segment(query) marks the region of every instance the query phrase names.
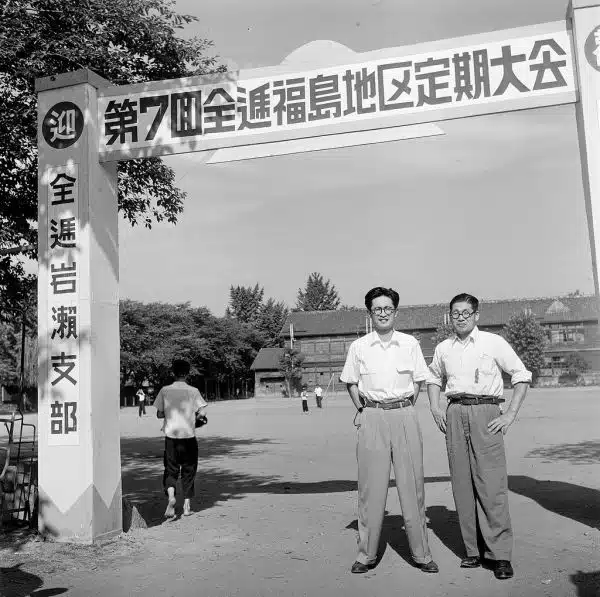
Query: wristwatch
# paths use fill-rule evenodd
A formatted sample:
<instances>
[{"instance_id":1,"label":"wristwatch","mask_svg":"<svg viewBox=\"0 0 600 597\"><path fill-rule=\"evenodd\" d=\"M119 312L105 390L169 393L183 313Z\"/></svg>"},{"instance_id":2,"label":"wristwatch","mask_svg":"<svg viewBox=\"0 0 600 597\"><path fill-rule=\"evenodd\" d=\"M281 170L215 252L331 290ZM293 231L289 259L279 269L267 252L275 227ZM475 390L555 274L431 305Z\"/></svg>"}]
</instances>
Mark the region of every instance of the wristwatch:
<instances>
[{"instance_id":1,"label":"wristwatch","mask_svg":"<svg viewBox=\"0 0 600 597\"><path fill-rule=\"evenodd\" d=\"M362 413L363 412L363 408L362 406L357 409L358 413Z\"/></svg>"}]
</instances>

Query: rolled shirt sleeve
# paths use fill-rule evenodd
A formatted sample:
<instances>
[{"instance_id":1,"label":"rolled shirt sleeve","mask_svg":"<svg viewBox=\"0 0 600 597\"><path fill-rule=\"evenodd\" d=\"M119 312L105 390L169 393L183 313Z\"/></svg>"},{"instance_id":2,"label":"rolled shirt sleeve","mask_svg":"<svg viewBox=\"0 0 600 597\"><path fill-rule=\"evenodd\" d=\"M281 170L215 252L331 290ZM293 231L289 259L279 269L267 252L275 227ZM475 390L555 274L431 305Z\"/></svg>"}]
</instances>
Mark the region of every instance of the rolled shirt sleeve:
<instances>
[{"instance_id":1,"label":"rolled shirt sleeve","mask_svg":"<svg viewBox=\"0 0 600 597\"><path fill-rule=\"evenodd\" d=\"M509 343L501 336L497 336L497 350L495 354L498 366L511 376L511 383L513 386L518 383L530 383L532 380L532 373L525 367L523 363Z\"/></svg>"},{"instance_id":2,"label":"rolled shirt sleeve","mask_svg":"<svg viewBox=\"0 0 600 597\"><path fill-rule=\"evenodd\" d=\"M426 385L437 385L442 387L442 379L444 375L444 371L443 362L442 363L440 344L435 348L433 360L429 366L429 373L426 380Z\"/></svg>"},{"instance_id":3,"label":"rolled shirt sleeve","mask_svg":"<svg viewBox=\"0 0 600 597\"><path fill-rule=\"evenodd\" d=\"M200 392L196 389L195 402L195 412L196 412L203 408L207 406L207 403L203 398Z\"/></svg>"},{"instance_id":4,"label":"rolled shirt sleeve","mask_svg":"<svg viewBox=\"0 0 600 597\"><path fill-rule=\"evenodd\" d=\"M360 369L358 356L355 341L350 345L344 367L340 376L340 380L342 383L353 384L357 384L359 380Z\"/></svg>"}]
</instances>

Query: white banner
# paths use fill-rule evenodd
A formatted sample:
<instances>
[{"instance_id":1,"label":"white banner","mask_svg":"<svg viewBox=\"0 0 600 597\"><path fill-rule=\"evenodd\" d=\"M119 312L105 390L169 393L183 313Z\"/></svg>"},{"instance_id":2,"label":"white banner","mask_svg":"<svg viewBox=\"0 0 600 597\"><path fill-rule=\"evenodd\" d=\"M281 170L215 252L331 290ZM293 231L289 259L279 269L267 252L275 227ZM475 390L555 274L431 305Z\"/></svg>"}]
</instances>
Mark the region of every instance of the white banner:
<instances>
[{"instance_id":1,"label":"white banner","mask_svg":"<svg viewBox=\"0 0 600 597\"><path fill-rule=\"evenodd\" d=\"M146 92L99 97L100 153L104 160L112 154L154 147L185 145L193 152L195 140L247 138L251 144L253 136L277 131L290 131L340 123L351 123L464 106L505 102L575 90L573 62L570 37L563 25L554 32L418 54L268 77L233 81L229 78L209 85L152 89L152 82Z\"/></svg>"}]
</instances>

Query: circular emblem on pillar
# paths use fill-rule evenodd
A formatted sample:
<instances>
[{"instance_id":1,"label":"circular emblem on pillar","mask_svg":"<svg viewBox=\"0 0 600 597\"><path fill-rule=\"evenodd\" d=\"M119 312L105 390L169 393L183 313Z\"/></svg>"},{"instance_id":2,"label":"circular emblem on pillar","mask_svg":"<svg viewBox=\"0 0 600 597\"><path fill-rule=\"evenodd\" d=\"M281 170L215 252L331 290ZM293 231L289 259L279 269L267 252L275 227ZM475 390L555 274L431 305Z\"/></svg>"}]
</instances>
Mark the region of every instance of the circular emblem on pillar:
<instances>
[{"instance_id":1,"label":"circular emblem on pillar","mask_svg":"<svg viewBox=\"0 0 600 597\"><path fill-rule=\"evenodd\" d=\"M600 26L596 26L587 38L585 44L584 49L587 60L594 69L600 72Z\"/></svg>"},{"instance_id":2,"label":"circular emblem on pillar","mask_svg":"<svg viewBox=\"0 0 600 597\"><path fill-rule=\"evenodd\" d=\"M77 105L71 102L59 102L49 109L42 123L42 134L48 145L55 149L64 149L74 144L79 138L83 130L84 122L83 114Z\"/></svg>"}]
</instances>

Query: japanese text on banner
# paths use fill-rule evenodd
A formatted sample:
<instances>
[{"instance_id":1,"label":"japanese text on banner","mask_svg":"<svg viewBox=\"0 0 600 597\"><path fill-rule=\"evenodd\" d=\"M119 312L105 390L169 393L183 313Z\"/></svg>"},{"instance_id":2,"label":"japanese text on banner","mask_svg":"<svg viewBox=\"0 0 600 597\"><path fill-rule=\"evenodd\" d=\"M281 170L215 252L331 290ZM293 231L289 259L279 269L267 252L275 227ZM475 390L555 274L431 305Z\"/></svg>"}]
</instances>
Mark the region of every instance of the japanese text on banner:
<instances>
[{"instance_id":1,"label":"japanese text on banner","mask_svg":"<svg viewBox=\"0 0 600 597\"><path fill-rule=\"evenodd\" d=\"M311 127L339 122L351 122L385 116L476 104L504 101L574 89L573 67L569 37L565 29L557 32L477 46L337 67L283 76L233 82L123 96L101 97L99 104L101 128L100 152L105 153L121 149L182 143L196 138L245 136L272 131Z\"/></svg>"}]
</instances>

